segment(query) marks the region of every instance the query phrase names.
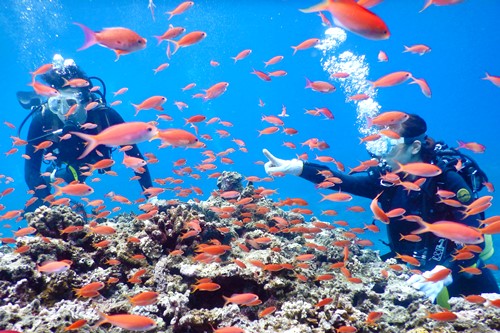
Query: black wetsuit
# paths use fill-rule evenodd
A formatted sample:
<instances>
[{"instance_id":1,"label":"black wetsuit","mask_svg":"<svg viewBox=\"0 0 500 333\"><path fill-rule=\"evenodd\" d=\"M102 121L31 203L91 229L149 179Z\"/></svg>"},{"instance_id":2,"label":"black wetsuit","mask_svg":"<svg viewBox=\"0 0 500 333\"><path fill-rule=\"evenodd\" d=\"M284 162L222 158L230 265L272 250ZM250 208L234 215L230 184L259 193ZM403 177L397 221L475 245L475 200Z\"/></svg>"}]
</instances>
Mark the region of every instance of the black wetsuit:
<instances>
[{"instance_id":1,"label":"black wetsuit","mask_svg":"<svg viewBox=\"0 0 500 333\"><path fill-rule=\"evenodd\" d=\"M462 177L453 171L447 170L437 177L429 178L422 186L420 191L406 191L403 186L383 186L380 181L381 169L377 167L369 169L367 173L355 175L347 175L331 170L324 166L305 162L301 177L315 183L323 183L324 177L317 171L330 170L334 176L341 179L342 183L332 189L337 190L372 199L382 192L378 200L382 208L386 212L396 208L402 208L406 210L405 215L420 215L424 221L432 223L441 220L456 221L474 227L479 227L478 215L473 215L463 219L462 210L438 202L437 188L463 194L459 197L463 200L462 204L468 204L473 201L470 189ZM387 226L388 237L391 251L388 257L394 257L396 253L413 256L419 260L421 265L418 269L424 271L433 269L438 264L452 269L453 282L448 288L450 296L477 294L484 292L499 292L498 286L491 272L487 269L483 269L481 275L475 275L459 273L460 267L468 267L477 263L479 268L485 265L479 260L477 253L473 259L458 261L453 261L451 256L461 245L449 240L438 237L430 232L418 235L423 239L419 242L412 242L400 239L402 235L407 235L420 227L417 223L403 220L399 218L392 218ZM484 247L484 243L478 246Z\"/></svg>"},{"instance_id":2,"label":"black wetsuit","mask_svg":"<svg viewBox=\"0 0 500 333\"><path fill-rule=\"evenodd\" d=\"M70 166L75 170L79 181L84 181L86 177L81 175L80 166L91 164L106 158L110 158L112 148L102 145L98 146L83 159L78 159L84 149L85 141L74 135L70 139L60 140L62 136L71 131L81 132L94 135L113 125L124 123L123 119L115 110L103 105L101 105L87 112L86 122L98 125L96 128L87 130L80 129L77 125L70 122L64 124L57 116L47 109L42 109L34 115L28 133L28 143L25 154L31 158L25 161L25 180L29 188L35 191L35 195L39 200L27 207L26 211L32 211L43 204L43 199L51 193L51 187L48 178L40 175L46 170L42 170L43 155L50 152L58 158L54 161L58 169ZM152 186L151 177L147 165L143 167L147 170L143 174L135 173L140 177L139 182L143 190ZM46 140L50 140L54 143L46 149L35 152L35 146ZM139 158L143 158L137 146L133 144L132 149L127 151L127 155ZM63 172L63 177L68 182L74 180L72 173L69 169L65 177ZM59 129L63 129L61 133L50 134ZM39 185L47 185L45 187Z\"/></svg>"}]
</instances>

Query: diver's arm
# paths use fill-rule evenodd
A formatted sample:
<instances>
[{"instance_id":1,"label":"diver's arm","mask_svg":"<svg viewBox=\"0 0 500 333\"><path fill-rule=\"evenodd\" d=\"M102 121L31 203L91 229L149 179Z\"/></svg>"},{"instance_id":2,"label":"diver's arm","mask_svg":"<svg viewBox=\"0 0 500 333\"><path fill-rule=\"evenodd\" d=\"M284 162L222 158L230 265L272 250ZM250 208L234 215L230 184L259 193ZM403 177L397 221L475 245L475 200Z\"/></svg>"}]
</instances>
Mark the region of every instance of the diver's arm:
<instances>
[{"instance_id":1,"label":"diver's arm","mask_svg":"<svg viewBox=\"0 0 500 333\"><path fill-rule=\"evenodd\" d=\"M140 177L139 182L143 190L152 187L152 183L151 176L147 164L142 167L146 170L143 174L135 172L135 175ZM110 126L123 123L125 122L118 112L111 108L107 108L106 112L107 117L110 124ZM127 155L138 158L144 159L144 158L136 144L133 144L131 149L126 152Z\"/></svg>"},{"instance_id":2,"label":"diver's arm","mask_svg":"<svg viewBox=\"0 0 500 333\"><path fill-rule=\"evenodd\" d=\"M325 166L308 162L304 162L303 169L301 175L299 176L314 183L318 184L324 181L325 177L319 172L329 170L333 175L333 176L341 179L342 183L330 188L335 191L339 190L363 197L372 198L376 197L382 190L379 179L379 168L370 168L366 174L353 176L344 174L337 171L334 171Z\"/></svg>"},{"instance_id":3,"label":"diver's arm","mask_svg":"<svg viewBox=\"0 0 500 333\"><path fill-rule=\"evenodd\" d=\"M26 208L28 211L32 211L42 204L43 204L43 199L50 194L50 185L41 175L41 168L43 156L43 150L36 151L34 146L44 141L43 135L47 133L43 133L43 118L41 113L37 113L33 119L30 125L27 139L28 143L25 148L25 154L31 158L25 160L25 165L24 169L25 173L25 181L29 189L35 191L34 196L38 198L36 202ZM45 185L45 188L35 189L41 185Z\"/></svg>"}]
</instances>

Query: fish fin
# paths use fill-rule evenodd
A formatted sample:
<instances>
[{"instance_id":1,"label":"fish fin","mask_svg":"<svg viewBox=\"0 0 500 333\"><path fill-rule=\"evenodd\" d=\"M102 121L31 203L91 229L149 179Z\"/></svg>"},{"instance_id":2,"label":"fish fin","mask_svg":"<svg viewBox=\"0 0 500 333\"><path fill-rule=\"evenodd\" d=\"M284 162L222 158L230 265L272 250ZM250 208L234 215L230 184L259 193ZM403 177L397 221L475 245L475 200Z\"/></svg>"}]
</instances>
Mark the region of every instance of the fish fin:
<instances>
[{"instance_id":1,"label":"fish fin","mask_svg":"<svg viewBox=\"0 0 500 333\"><path fill-rule=\"evenodd\" d=\"M431 5L433 4L433 0L427 0L424 6L419 12L420 13L424 11L426 9Z\"/></svg>"},{"instance_id":2,"label":"fish fin","mask_svg":"<svg viewBox=\"0 0 500 333\"><path fill-rule=\"evenodd\" d=\"M87 141L87 145L84 151L77 159L81 159L88 155L89 153L99 145L98 141L94 138L95 136L79 132L75 132L71 131L70 133L77 136L86 141Z\"/></svg>"},{"instance_id":3,"label":"fish fin","mask_svg":"<svg viewBox=\"0 0 500 333\"><path fill-rule=\"evenodd\" d=\"M329 9L329 6L331 2L335 2L332 0L326 0L322 2L318 4L317 4L305 9L300 9L298 10L304 13L310 13L324 11Z\"/></svg>"},{"instance_id":4,"label":"fish fin","mask_svg":"<svg viewBox=\"0 0 500 333\"><path fill-rule=\"evenodd\" d=\"M92 30L84 25L76 22L72 22L83 30L84 34L84 44L76 51L80 51L86 49L95 44L99 41L97 41L96 33Z\"/></svg>"}]
</instances>

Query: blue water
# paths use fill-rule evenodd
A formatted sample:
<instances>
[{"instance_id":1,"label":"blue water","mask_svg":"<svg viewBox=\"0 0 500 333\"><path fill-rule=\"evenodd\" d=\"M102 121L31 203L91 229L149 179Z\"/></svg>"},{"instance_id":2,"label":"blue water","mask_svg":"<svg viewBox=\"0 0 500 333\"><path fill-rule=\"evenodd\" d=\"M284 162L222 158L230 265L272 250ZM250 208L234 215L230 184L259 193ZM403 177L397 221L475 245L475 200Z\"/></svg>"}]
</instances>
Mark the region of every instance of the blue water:
<instances>
[{"instance_id":1,"label":"blue water","mask_svg":"<svg viewBox=\"0 0 500 333\"><path fill-rule=\"evenodd\" d=\"M311 160L317 155L329 155L351 167L368 158L364 146L359 144L360 125L357 121L358 111L353 103L346 103L346 93L337 80L331 82L339 88L332 94L322 94L305 88L305 77L315 80L329 80L322 64L330 57L349 51L363 59L362 65L369 81L391 72L405 70L427 80L432 90L432 98L426 98L415 84L378 89L375 99L382 111L399 110L424 116L428 123L428 134L453 146L457 140L478 142L487 146L485 154L472 154L495 185L499 186L500 168L497 162L500 148L497 131L499 121L500 89L482 78L486 70L493 75L500 75L500 38L497 21L500 5L497 0L469 1L454 6L432 7L419 14L423 1L387 0L372 9L390 26L391 38L384 41L372 41L347 32L347 39L335 50L325 55L318 49L299 51L293 56L291 46L310 38L324 39L326 29L317 15L300 13L298 9L313 5L316 1L195 1L194 7L169 21L164 13L173 9L180 2L156 0L155 22L147 6L148 1L78 1L6 0L0 6L0 35L2 74L0 84L3 111L0 120L19 125L27 113L16 101L15 91L28 90L29 72L50 61L56 52L73 59L89 74L101 77L106 82L109 103L114 100L111 93L126 86L130 90L120 98L124 102L116 108L125 120L155 121L157 111L141 111L136 118L131 103L138 103L153 95L166 95L165 112L175 119L171 122L160 121L159 128L184 128L184 118L199 114L232 122L235 127L227 128L216 124L199 126L200 134L210 134L214 141L206 141L207 148L217 153L231 147L237 150L228 156L235 161L231 166L218 163L218 171L231 170L249 176L266 177L263 167L254 163L265 160L260 150L267 148L279 157L288 158L307 152ZM321 197L311 184L299 178L288 176L262 185L279 191L273 198L303 197L317 216L325 209L336 209L340 215L334 219L345 219L355 227L371 221L367 200L356 198L348 204L320 202ZM128 27L148 39L147 49L121 57L116 63L113 51L96 45L81 52L76 51L83 43L83 32L71 22L81 22L96 31L106 27ZM1 155L0 174L14 178L14 184L0 184L0 190L14 186L16 190L0 200L7 210L22 209L29 198L24 180L22 152L10 156ZM156 142L140 144L141 152L154 152L161 162L150 166L152 178L178 177L172 173L172 163L183 156L191 167L199 164L204 157L199 149L158 149ZM165 55L166 43L157 46L153 35L161 35L170 24L186 27L187 31L202 30L209 36L198 44L180 50L169 61ZM139 184L128 179L134 174L120 165L115 165L119 177L103 176L101 183L92 183L95 189L92 199L102 198L109 190L133 199L141 198ZM271 125L260 121L262 115L278 115L283 104L287 107L286 126L300 130L296 136L287 136L282 133L258 137L257 131ZM250 73L253 69L264 70L263 62L277 55L284 55L284 60L268 70L285 69L289 74L266 83ZM205 102L190 96L221 81L230 82L227 92L213 101ZM205 192L199 199L204 200L216 186L216 179L208 179L208 171L198 181L185 176L183 187L198 186ZM331 149L322 152L310 151L299 144L312 137L327 141ZM335 115L334 121L304 114L304 109L327 106ZM7 152L11 147L9 136L17 133L1 123L0 152ZM422 56L402 52L404 45L422 44L431 46L432 51ZM231 58L244 49L254 50L249 57L235 64ZM361 214L346 211L346 206L363 205L369 211ZM233 138L244 140L249 153L238 151ZM381 49L389 55L389 63L379 63L376 56ZM226 129L232 134L230 138L218 138L215 129ZM167 61L170 67L154 76L153 69ZM173 101L183 101L190 107L179 113ZM500 209L495 200L487 215L500 215ZM197 84L195 89L182 93L181 88L192 81ZM283 141L293 141L298 147L295 151L282 146ZM138 211L136 206L124 206L121 212ZM167 191L160 198L169 199L175 195ZM210 60L219 61L220 67L210 67ZM259 97L266 103L264 108L258 107ZM11 231L3 227L4 236L11 236ZM7 221L15 228L24 224ZM115 153L116 162L121 162L121 154ZM118 205L107 201L109 210ZM496 255L490 262L500 264ZM322 216L322 220L333 221L330 217ZM27 126L21 136L26 138ZM375 238L383 238L383 232Z\"/></svg>"}]
</instances>

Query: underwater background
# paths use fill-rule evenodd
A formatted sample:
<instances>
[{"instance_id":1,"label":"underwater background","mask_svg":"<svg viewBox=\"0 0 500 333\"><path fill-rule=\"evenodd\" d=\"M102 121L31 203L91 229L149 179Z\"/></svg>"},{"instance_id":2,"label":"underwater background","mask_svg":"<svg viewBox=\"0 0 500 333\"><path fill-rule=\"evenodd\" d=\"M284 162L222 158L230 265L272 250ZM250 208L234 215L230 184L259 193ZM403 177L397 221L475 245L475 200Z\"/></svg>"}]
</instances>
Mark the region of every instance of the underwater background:
<instances>
[{"instance_id":1,"label":"underwater background","mask_svg":"<svg viewBox=\"0 0 500 333\"><path fill-rule=\"evenodd\" d=\"M498 127L500 123L500 88L482 79L486 72L500 76L498 19L500 2L494 0L468 1L452 6L432 6L421 13L422 0L387 0L371 9L386 22L391 32L389 40L373 41L337 29L328 31L316 14L304 14L297 9L312 6L317 1L205 1L199 0L185 13L169 20L165 12L173 10L180 2L155 0L154 21L146 1L65 1L5 0L0 5L0 36L2 72L0 83L2 102L1 120L18 126L28 113L17 103L15 91L29 91L30 72L50 61L55 53L74 60L89 76L98 76L106 82L108 104L115 100L112 93L126 86L130 90L119 98L124 103L114 107L126 121L155 121L158 111L141 111L135 118L132 103L136 104L153 95L166 95L165 112L174 118L169 123L159 119L159 128L181 128L194 132L183 119L199 114L231 122L233 127L199 124L199 134L210 134L214 140L202 140L208 149L217 153L232 147L237 150L229 156L235 163L230 165L217 162L218 169L202 173L199 180L184 175L182 187L199 186L205 193L190 195L204 201L216 186L216 180L207 177L212 171L236 171L245 176L265 177L264 168L255 162L266 160L261 151L265 147L278 157L287 159L306 152L312 162L317 154L332 156L349 168L370 157L358 139L364 136L365 112L396 110L419 114L427 120L429 136L455 147L458 140L486 145L485 154L464 151L476 160L497 188L500 177ZM273 200L299 197L308 201L310 209L323 221L348 220L353 227L372 222L371 212L353 213L346 210L348 206L361 205L368 209L369 200L357 198L348 203L320 202L321 196L311 183L297 177L287 176L259 185L278 190ZM13 186L14 192L0 199L6 210L22 209L29 198L24 180L23 148L13 155L2 154L12 148L10 135L17 135L17 130L0 124L0 173L15 179L7 185L3 177L0 191ZM96 45L82 51L76 51L83 43L83 32L72 22L80 22L95 31L108 27L128 27L149 41L144 50L120 57L116 63L113 51ZM415 77L425 78L432 90L432 98L425 97L417 86L406 84L372 91L373 103L362 108L346 98L364 88L367 83L393 71L410 71ZM161 162L149 165L152 178L178 177L172 172L174 161L185 157L189 166L197 166L205 157L200 153L205 149L157 148L158 141L139 144L140 151L154 153ZM112 191L133 200L141 198L138 182L129 180L133 173L121 165L121 154L117 150L112 156L118 161L112 169L119 173L117 177L102 175L102 182L89 183L96 189L90 198L97 199ZM158 46L154 35L161 35L170 25L185 27L187 31L200 30L207 32L207 37L195 45L181 49L169 60L166 55L166 42ZM286 127L296 128L299 133L291 137L281 132L258 136L258 131L270 125L261 121L262 115L279 115L284 104L287 110ZM206 102L190 97L220 81L230 82L227 90L221 97ZM305 77L314 80L329 81L337 87L336 93L324 94L305 89ZM250 73L255 70L285 70L288 75L265 82ZM331 148L324 151L311 151L300 143L315 137L327 142ZM333 66L357 72L356 79L328 79ZM305 109L328 107L335 116L334 121L305 114ZM293 53L292 47L310 38L321 38L322 46ZM403 52L404 45L425 44L433 49L423 56ZM14 229L25 226L25 222L6 221L12 228L0 227L3 237L10 237ZM232 58L245 48L253 51L248 57L235 63ZM264 62L277 55L285 56L280 63L264 68ZM486 216L500 215L500 205L494 201ZM249 152L240 151L232 139L243 139ZM319 215L325 209L335 209L339 214L333 218ZM389 56L389 62L378 62L377 56L381 49ZM179 112L173 101L183 101L190 107ZM129 205L116 213L138 211L137 205ZM229 130L230 137L219 138L216 129ZM166 62L170 66L154 75L153 69ZM374 248L384 253L388 248L376 240ZM197 83L194 89L184 92L180 89L191 82ZM298 148L293 150L283 146L284 141L294 142ZM167 191L159 198L168 199L175 197L175 192ZM500 265L500 261L496 255L487 262ZM496 248L500 250L500 240L494 236ZM107 200L108 209L119 205ZM26 139L28 125L20 133ZM217 67L209 65L211 60L219 62ZM384 238L383 230L375 239ZM266 104L259 107L259 98Z\"/></svg>"}]
</instances>

